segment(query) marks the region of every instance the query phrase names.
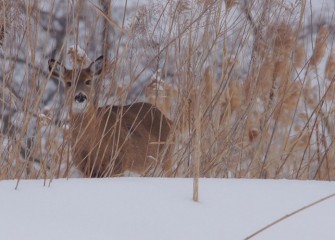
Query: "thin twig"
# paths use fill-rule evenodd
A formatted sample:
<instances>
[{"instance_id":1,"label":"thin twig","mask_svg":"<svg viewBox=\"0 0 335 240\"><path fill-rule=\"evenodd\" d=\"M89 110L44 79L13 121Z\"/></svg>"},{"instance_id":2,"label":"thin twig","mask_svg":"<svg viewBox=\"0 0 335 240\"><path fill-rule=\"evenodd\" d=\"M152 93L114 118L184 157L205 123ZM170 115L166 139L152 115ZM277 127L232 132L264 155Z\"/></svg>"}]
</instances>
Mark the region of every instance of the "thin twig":
<instances>
[{"instance_id":1,"label":"thin twig","mask_svg":"<svg viewBox=\"0 0 335 240\"><path fill-rule=\"evenodd\" d=\"M252 238L268 229L281 222L289 218L290 217L299 213L320 203L325 201L333 197L335 197L335 193L329 195L303 207L282 217L273 222L269 224L252 234L245 238L245 240L251 239Z\"/></svg>"}]
</instances>

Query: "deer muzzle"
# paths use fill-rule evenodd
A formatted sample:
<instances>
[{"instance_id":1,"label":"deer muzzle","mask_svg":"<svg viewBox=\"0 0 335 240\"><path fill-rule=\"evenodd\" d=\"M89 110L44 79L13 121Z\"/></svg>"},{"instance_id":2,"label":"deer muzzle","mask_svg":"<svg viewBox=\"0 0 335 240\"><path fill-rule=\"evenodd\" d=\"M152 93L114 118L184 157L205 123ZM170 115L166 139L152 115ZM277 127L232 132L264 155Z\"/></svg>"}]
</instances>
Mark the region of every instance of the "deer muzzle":
<instances>
[{"instance_id":1,"label":"deer muzzle","mask_svg":"<svg viewBox=\"0 0 335 240\"><path fill-rule=\"evenodd\" d=\"M81 93L76 94L75 97L75 101L78 103L82 103L86 101L87 101L87 96L84 94L80 92Z\"/></svg>"}]
</instances>

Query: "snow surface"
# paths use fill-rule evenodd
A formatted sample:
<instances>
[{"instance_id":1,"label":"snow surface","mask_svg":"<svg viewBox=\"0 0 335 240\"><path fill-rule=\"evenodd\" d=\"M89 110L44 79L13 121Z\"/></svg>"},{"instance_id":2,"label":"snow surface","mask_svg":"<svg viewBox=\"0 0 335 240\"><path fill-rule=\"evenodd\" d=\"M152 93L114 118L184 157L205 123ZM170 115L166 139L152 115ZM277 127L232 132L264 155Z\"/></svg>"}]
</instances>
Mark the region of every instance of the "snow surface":
<instances>
[{"instance_id":1,"label":"snow surface","mask_svg":"<svg viewBox=\"0 0 335 240\"><path fill-rule=\"evenodd\" d=\"M50 240L127 239L145 240L156 239L207 240L226 239L230 240L244 239L268 224L298 209L335 192L335 182L273 180L248 180L200 179L200 203L192 202L192 179L136 178L111 178L109 179L85 179L55 180L49 185L47 180L45 188L43 180L22 180L19 184L19 189L15 190L16 181L11 180L0 181L0 239L9 240ZM325 201L294 215L267 230L251 239L295 239L319 239L328 240L335 239L335 198L331 198Z\"/></svg>"}]
</instances>

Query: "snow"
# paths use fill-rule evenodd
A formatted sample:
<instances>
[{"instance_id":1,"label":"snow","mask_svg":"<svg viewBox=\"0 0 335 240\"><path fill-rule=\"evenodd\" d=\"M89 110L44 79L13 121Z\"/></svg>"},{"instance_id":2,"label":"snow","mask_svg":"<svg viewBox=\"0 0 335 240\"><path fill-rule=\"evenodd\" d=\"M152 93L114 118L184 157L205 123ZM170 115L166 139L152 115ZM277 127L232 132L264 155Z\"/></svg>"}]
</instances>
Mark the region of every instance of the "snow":
<instances>
[{"instance_id":1,"label":"snow","mask_svg":"<svg viewBox=\"0 0 335 240\"><path fill-rule=\"evenodd\" d=\"M82 65L87 68L92 61L87 55L87 53L78 45L71 45L68 49L67 54L69 55L69 59L72 65L72 68L78 67L82 67Z\"/></svg>"},{"instance_id":2,"label":"snow","mask_svg":"<svg viewBox=\"0 0 335 240\"><path fill-rule=\"evenodd\" d=\"M193 179L135 178L112 178L108 179L63 179L50 181L36 180L21 180L18 189L15 191L16 181L12 180L0 181L0 239L13 240L47 240L130 239L145 240L156 239L208 240L223 239L244 239L260 229L276 220L309 204L335 192L335 182L278 180L254 180L200 179L200 199L198 203L192 201ZM251 239L321 239L325 240L335 239L335 198L330 198L282 221Z\"/></svg>"},{"instance_id":3,"label":"snow","mask_svg":"<svg viewBox=\"0 0 335 240\"><path fill-rule=\"evenodd\" d=\"M276 180L216 179L200 179L200 203L192 202L192 179L136 178L112 178L108 179L61 179L50 182L41 180L22 180L15 191L17 180L0 180L0 240L89 240L93 239L144 240L157 239L206 240L236 240L244 239L266 226L287 215L318 200L335 193L335 182ZM335 240L335 197L332 197L285 219L250 239L293 240L301 239L308 240ZM320 1L313 0L306 3L305 25L312 21L316 26L324 21L331 24L334 17L335 1L326 0ZM42 30L39 34L42 43L47 39L49 43L44 46L41 56L47 55L55 44L53 38L47 37ZM154 1L138 0L127 2L130 9ZM16 70L17 82L22 80L25 74L23 66L19 65ZM124 10L124 1L114 0L112 6ZM8 151L10 139L3 137L2 150ZM42 9L49 12L49 4L42 0ZM65 13L62 9L54 12L61 18ZM23 119L19 112L13 120ZM129 16L126 20L128 26L133 18ZM81 32L91 28L89 24L87 28L81 26ZM308 56L311 56L311 45L308 45ZM325 58L319 68L324 70ZM122 17L115 16L115 20L121 21ZM15 100L10 106L17 108ZM313 80L317 87L319 83L315 78ZM80 56L85 57L82 51L78 51ZM123 11L112 14L123 15ZM53 23L60 28L57 21ZM235 23L231 17L231 24Z\"/></svg>"}]
</instances>

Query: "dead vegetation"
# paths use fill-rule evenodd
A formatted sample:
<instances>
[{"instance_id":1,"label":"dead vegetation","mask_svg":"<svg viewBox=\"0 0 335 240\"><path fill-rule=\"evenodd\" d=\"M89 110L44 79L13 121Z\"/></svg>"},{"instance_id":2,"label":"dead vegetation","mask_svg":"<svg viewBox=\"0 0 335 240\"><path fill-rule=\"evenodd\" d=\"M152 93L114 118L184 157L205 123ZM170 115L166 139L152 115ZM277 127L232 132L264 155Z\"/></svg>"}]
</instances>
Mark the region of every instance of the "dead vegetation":
<instances>
[{"instance_id":1,"label":"dead vegetation","mask_svg":"<svg viewBox=\"0 0 335 240\"><path fill-rule=\"evenodd\" d=\"M303 19L308 17L305 0L290 5L282 1L176 1L156 2L136 9L132 6L125 6L114 15L109 13L108 7L88 2L62 3L52 0L44 11L38 3L30 5L17 1L15 9L8 1L0 1L1 85L1 131L2 152L0 162L0 179L15 178L51 178L79 176L72 164L67 131L69 126L63 105L62 85L47 73L46 59L53 57L75 65L88 61L67 45L84 47L87 54L92 59L103 52L108 54L103 80L97 87L101 93L99 104L122 104L145 100L155 105L173 121L175 150L172 159L174 163L174 177L193 177L197 168L201 177L226 177L311 179L330 180L335 179L334 86L335 63L332 42L331 20L325 19L319 22L304 23ZM197 159L200 166L193 167ZM125 8L132 16L126 16Z\"/></svg>"}]
</instances>

